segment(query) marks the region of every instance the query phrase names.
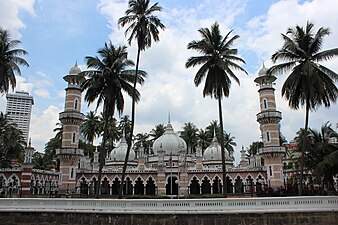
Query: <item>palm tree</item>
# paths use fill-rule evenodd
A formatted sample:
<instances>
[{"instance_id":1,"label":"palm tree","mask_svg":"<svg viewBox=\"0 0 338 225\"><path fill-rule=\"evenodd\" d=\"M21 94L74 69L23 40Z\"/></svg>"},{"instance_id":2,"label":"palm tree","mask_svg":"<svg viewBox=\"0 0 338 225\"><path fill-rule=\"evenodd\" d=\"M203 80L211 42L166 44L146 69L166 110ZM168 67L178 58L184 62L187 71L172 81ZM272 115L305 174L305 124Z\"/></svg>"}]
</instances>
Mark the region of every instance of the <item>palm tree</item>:
<instances>
[{"instance_id":1,"label":"palm tree","mask_svg":"<svg viewBox=\"0 0 338 225\"><path fill-rule=\"evenodd\" d=\"M96 115L94 111L89 111L85 117L84 121L81 126L81 131L84 136L88 141L89 143L93 144L95 138L99 135L100 131L99 129L101 128L99 126L100 122L99 117Z\"/></svg>"},{"instance_id":2,"label":"palm tree","mask_svg":"<svg viewBox=\"0 0 338 225\"><path fill-rule=\"evenodd\" d=\"M187 153L191 153L195 152L197 144L197 136L198 128L193 123L189 122L184 124L183 130L180 135L185 141L187 145Z\"/></svg>"},{"instance_id":3,"label":"palm tree","mask_svg":"<svg viewBox=\"0 0 338 225\"><path fill-rule=\"evenodd\" d=\"M299 151L302 151L303 145L305 143L307 144L306 151L304 155L304 164L306 168L311 170L314 176L316 176L317 180L322 181L324 185L326 185L330 191L334 191L333 178L338 171L338 164L336 158L335 158L338 154L338 144L330 140L333 138L337 138L338 134L332 129L331 124L328 122L322 126L320 131L315 130L310 128L307 133L307 142L303 142L305 141L304 128L297 132L298 136L297 135L296 139L298 143L298 147Z\"/></svg>"},{"instance_id":4,"label":"palm tree","mask_svg":"<svg viewBox=\"0 0 338 225\"><path fill-rule=\"evenodd\" d=\"M237 56L237 49L232 48L234 41L238 39L238 35L230 37L232 30L224 37L221 35L217 21L211 27L211 31L207 28L202 28L198 30L202 37L202 40L194 40L188 44L188 49L192 49L201 53L201 56L194 56L189 58L186 63L187 68L196 66L197 65L201 65L195 76L194 81L195 85L199 86L204 78L206 79L203 91L203 96L208 95L218 100L218 104L220 125L220 133L222 134L224 129L223 129L222 106L221 101L223 96L228 97L230 92L231 78L239 84L239 80L234 73L233 69L242 71L247 73L242 67L237 64L238 62L245 63L243 59ZM222 159L223 183L224 181L223 190L223 194L227 196L226 183L226 176L224 144L224 139L223 135L220 135L220 140Z\"/></svg>"},{"instance_id":5,"label":"palm tree","mask_svg":"<svg viewBox=\"0 0 338 225\"><path fill-rule=\"evenodd\" d=\"M125 32L126 36L130 32L130 36L128 40L129 45L131 45L132 40L136 38L138 49L137 53L136 68L136 78L138 77L140 53L147 48L151 47L152 41L159 41L159 32L158 28L164 29L165 27L157 17L151 14L156 12L161 11L162 8L156 3L150 6L150 0L129 0L129 8L125 11L126 15L119 19L118 24L123 27L128 24L130 25ZM131 149L131 142L132 140L135 122L135 113L136 91L136 81L133 86L134 91L132 95L131 131L129 135L127 154L126 155L122 175L122 184L120 187L119 198L122 198L123 184L127 163L129 157L129 153Z\"/></svg>"},{"instance_id":6,"label":"palm tree","mask_svg":"<svg viewBox=\"0 0 338 225\"><path fill-rule=\"evenodd\" d=\"M229 154L232 158L232 160L234 160L234 156L233 155L234 151L234 147L238 146L237 145L234 139L236 138L232 136L231 137L231 133L224 132L224 145L225 149L229 152Z\"/></svg>"},{"instance_id":7,"label":"palm tree","mask_svg":"<svg viewBox=\"0 0 338 225\"><path fill-rule=\"evenodd\" d=\"M214 136L215 133L218 140L220 140L221 133L220 132L220 125L217 120L212 120L208 126L206 127L206 131L208 139L208 141L210 144Z\"/></svg>"},{"instance_id":8,"label":"palm tree","mask_svg":"<svg viewBox=\"0 0 338 225\"><path fill-rule=\"evenodd\" d=\"M135 94L136 101L139 101L140 95L138 91L133 89L132 85L129 83L136 82L142 84L144 81L143 77L146 75L144 71L140 71L140 75L136 80L135 71L127 69L129 67L135 65L132 61L127 59L127 47L123 46L115 47L110 41L107 45L107 42L104 47L98 51L99 57L103 58L87 56L86 59L87 66L90 70L82 72L82 75L85 75L89 77L82 85L82 89L87 91L83 99L88 102L88 106L96 100L97 100L96 111L100 105L103 104L103 113L104 123L102 143L102 147L99 158L100 158L98 181L101 182L102 170L105 161L106 149L106 143L108 135L108 129L109 121L113 118L116 108L119 114L122 114L124 107L124 99L122 91L124 91L131 96ZM100 194L100 184L97 190L97 198Z\"/></svg>"},{"instance_id":9,"label":"palm tree","mask_svg":"<svg viewBox=\"0 0 338 225\"><path fill-rule=\"evenodd\" d=\"M165 127L164 124L159 124L155 125L155 129L154 127L150 132L150 136L152 137L152 141L156 140L158 138L163 135L165 131Z\"/></svg>"},{"instance_id":10,"label":"palm tree","mask_svg":"<svg viewBox=\"0 0 338 225\"><path fill-rule=\"evenodd\" d=\"M150 153L151 141L150 139L149 141L149 134L145 133L138 133L135 137L134 139L135 141L134 145L136 150L139 150L142 145L144 149L143 155L144 154L148 154Z\"/></svg>"},{"instance_id":11,"label":"palm tree","mask_svg":"<svg viewBox=\"0 0 338 225\"><path fill-rule=\"evenodd\" d=\"M209 137L207 132L205 130L201 129L200 129L197 134L198 142L198 143L201 147L202 149L202 153L205 150L210 143Z\"/></svg>"},{"instance_id":12,"label":"palm tree","mask_svg":"<svg viewBox=\"0 0 338 225\"><path fill-rule=\"evenodd\" d=\"M329 28L320 27L316 33L312 32L314 26L311 22L307 22L306 27L297 26L293 28L288 28L287 33L282 35L284 42L283 47L275 52L270 59L275 63L279 60L285 61L273 66L268 70L268 74L282 74L292 69L292 71L285 81L282 87L282 94L289 102L289 106L293 109L297 110L300 106L305 108L305 121L304 130L308 131L309 115L310 111L314 111L320 106L330 107L331 102L336 102L338 94L338 90L334 83L338 81L338 74L319 63L328 60L338 55L338 48L321 51L323 40L325 36L330 34ZM302 195L305 146L304 144L301 155L301 164L299 194Z\"/></svg>"},{"instance_id":13,"label":"palm tree","mask_svg":"<svg viewBox=\"0 0 338 225\"><path fill-rule=\"evenodd\" d=\"M19 56L29 54L25 50L16 48L21 42L18 40L12 40L7 30L0 28L0 94L8 93L10 86L13 91L16 86L16 82L15 73L22 75L20 70L19 65L26 66L28 67L29 65L26 60L25 60Z\"/></svg>"}]
</instances>

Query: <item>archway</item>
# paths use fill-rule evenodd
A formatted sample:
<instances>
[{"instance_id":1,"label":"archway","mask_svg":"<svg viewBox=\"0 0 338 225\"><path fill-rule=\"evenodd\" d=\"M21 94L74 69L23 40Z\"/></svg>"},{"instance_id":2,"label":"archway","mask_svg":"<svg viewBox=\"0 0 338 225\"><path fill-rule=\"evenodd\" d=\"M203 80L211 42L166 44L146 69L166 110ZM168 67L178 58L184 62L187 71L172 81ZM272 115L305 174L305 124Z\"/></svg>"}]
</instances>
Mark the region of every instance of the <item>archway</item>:
<instances>
[{"instance_id":1,"label":"archway","mask_svg":"<svg viewBox=\"0 0 338 225\"><path fill-rule=\"evenodd\" d=\"M132 183L129 177L127 177L124 183L124 193L122 194L127 195L132 195L133 193L133 188Z\"/></svg>"},{"instance_id":2,"label":"archway","mask_svg":"<svg viewBox=\"0 0 338 225\"><path fill-rule=\"evenodd\" d=\"M144 195L144 187L143 180L139 177L135 183L134 192L135 195Z\"/></svg>"},{"instance_id":3,"label":"archway","mask_svg":"<svg viewBox=\"0 0 338 225\"><path fill-rule=\"evenodd\" d=\"M222 185L221 181L217 175L213 181L213 185L212 186L213 190L213 194L218 194L222 193Z\"/></svg>"},{"instance_id":4,"label":"archway","mask_svg":"<svg viewBox=\"0 0 338 225\"><path fill-rule=\"evenodd\" d=\"M120 183L121 183L119 179L116 177L113 181L112 185L111 189L112 187L112 195L118 195L119 193Z\"/></svg>"},{"instance_id":5,"label":"archway","mask_svg":"<svg viewBox=\"0 0 338 225\"><path fill-rule=\"evenodd\" d=\"M242 177L238 176L237 177L235 180L235 193L244 193L243 183L241 178Z\"/></svg>"},{"instance_id":6,"label":"archway","mask_svg":"<svg viewBox=\"0 0 338 225\"><path fill-rule=\"evenodd\" d=\"M226 181L227 189L227 193L233 193L233 188L232 179L228 177L226 177L227 183Z\"/></svg>"},{"instance_id":7,"label":"archway","mask_svg":"<svg viewBox=\"0 0 338 225\"><path fill-rule=\"evenodd\" d=\"M176 181L178 180L177 177L168 177L167 183L166 186L166 194L169 195L178 195L178 183Z\"/></svg>"},{"instance_id":8,"label":"archway","mask_svg":"<svg viewBox=\"0 0 338 225\"><path fill-rule=\"evenodd\" d=\"M80 183L80 194L84 195L88 195L88 185L84 177L83 177L81 182Z\"/></svg>"},{"instance_id":9,"label":"archway","mask_svg":"<svg viewBox=\"0 0 338 225\"><path fill-rule=\"evenodd\" d=\"M190 186L190 194L200 194L200 186L199 182L195 176L191 181Z\"/></svg>"},{"instance_id":10,"label":"archway","mask_svg":"<svg viewBox=\"0 0 338 225\"><path fill-rule=\"evenodd\" d=\"M155 183L153 179L151 177L147 180L146 189L146 195L155 195L155 186L154 182Z\"/></svg>"},{"instance_id":11,"label":"archway","mask_svg":"<svg viewBox=\"0 0 338 225\"><path fill-rule=\"evenodd\" d=\"M201 184L202 188L202 194L211 194L211 187L210 180L206 177L205 176L202 182L202 186Z\"/></svg>"},{"instance_id":12,"label":"archway","mask_svg":"<svg viewBox=\"0 0 338 225\"><path fill-rule=\"evenodd\" d=\"M105 177L101 184L101 195L109 195L110 193L110 187L108 179Z\"/></svg>"}]
</instances>

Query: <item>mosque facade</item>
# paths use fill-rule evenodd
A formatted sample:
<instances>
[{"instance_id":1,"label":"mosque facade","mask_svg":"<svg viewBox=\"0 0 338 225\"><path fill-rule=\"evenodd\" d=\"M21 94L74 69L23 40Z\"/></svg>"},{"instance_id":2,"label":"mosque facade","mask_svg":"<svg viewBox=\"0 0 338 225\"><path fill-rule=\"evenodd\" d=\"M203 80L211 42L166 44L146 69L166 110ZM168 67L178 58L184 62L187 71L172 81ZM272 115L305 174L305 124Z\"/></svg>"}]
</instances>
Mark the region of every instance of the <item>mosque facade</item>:
<instances>
[{"instance_id":1,"label":"mosque facade","mask_svg":"<svg viewBox=\"0 0 338 225\"><path fill-rule=\"evenodd\" d=\"M273 85L276 77L267 75L267 69L263 66L255 80L259 88L260 110L257 114L257 122L259 123L264 145L256 154L248 158L244 149L240 151L240 164L235 165L233 152L225 151L226 183L222 179L221 148L214 134L211 145L204 149L198 146L195 153L187 153L187 146L185 142L175 131L169 120L166 126L164 134L153 142L153 154L145 154L141 146L138 152L131 151L129 158L125 181L124 190L124 195L158 195L183 196L207 194L220 194L225 183L229 194L241 194L258 192L267 187L277 189L283 185L284 181L282 160L286 149L280 145L279 136L279 123L282 118L281 112L277 110ZM89 195L94 194L99 182L101 186L101 194L106 196L117 195L120 187L124 160L128 146L125 137L120 140L116 148L110 151L105 158L105 163L102 174L102 180L98 182L99 160L99 154L96 150L92 159L84 155L83 150L78 148L79 129L84 117L81 111L81 85L86 79L79 75L81 70L76 64L63 79L67 82L64 111L58 115L63 126L62 143L61 148L56 150L57 157L60 161L60 170L57 177L50 174L52 187L57 188L60 193L67 192L83 195ZM21 194L32 194L36 178L35 172L32 168L30 151L26 150L25 154L27 158L21 172L17 177L19 186L24 187ZM8 182L9 177L0 171L1 176ZM41 186L45 185L45 181L41 181Z\"/></svg>"}]
</instances>

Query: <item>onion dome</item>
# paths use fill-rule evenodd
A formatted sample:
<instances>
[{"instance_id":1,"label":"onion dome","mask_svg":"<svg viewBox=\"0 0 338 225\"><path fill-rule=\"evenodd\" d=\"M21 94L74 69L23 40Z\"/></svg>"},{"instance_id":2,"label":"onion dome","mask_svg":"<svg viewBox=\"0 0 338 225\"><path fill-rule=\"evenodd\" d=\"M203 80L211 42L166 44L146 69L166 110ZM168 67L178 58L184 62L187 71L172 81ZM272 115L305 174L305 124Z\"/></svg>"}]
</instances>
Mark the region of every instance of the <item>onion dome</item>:
<instances>
[{"instance_id":1,"label":"onion dome","mask_svg":"<svg viewBox=\"0 0 338 225\"><path fill-rule=\"evenodd\" d=\"M266 68L263 62L263 67L259 70L258 75L259 76L263 76L267 75L268 68Z\"/></svg>"},{"instance_id":2,"label":"onion dome","mask_svg":"<svg viewBox=\"0 0 338 225\"><path fill-rule=\"evenodd\" d=\"M221 154L221 147L218 142L216 137L215 134L214 135L211 145L207 148L206 149L203 154L203 160L205 161L216 160L220 160L222 159ZM228 160L230 159L230 157L228 152L225 148L225 159Z\"/></svg>"},{"instance_id":3,"label":"onion dome","mask_svg":"<svg viewBox=\"0 0 338 225\"><path fill-rule=\"evenodd\" d=\"M76 62L74 66L69 70L69 74L72 75L76 75L82 72L82 70L78 67L77 62Z\"/></svg>"},{"instance_id":4,"label":"onion dome","mask_svg":"<svg viewBox=\"0 0 338 225\"><path fill-rule=\"evenodd\" d=\"M154 141L153 148L154 154L158 156L158 151L162 150L161 149L165 151L164 155L165 154L168 155L170 154L177 155L180 148L181 149L185 149L188 147L187 146L184 140L175 133L173 128L171 124L169 123L168 123L165 129L165 130L164 134Z\"/></svg>"},{"instance_id":5,"label":"onion dome","mask_svg":"<svg viewBox=\"0 0 338 225\"><path fill-rule=\"evenodd\" d=\"M126 152L127 154L128 145L126 140L123 136L118 146L111 151L110 155L110 159L113 161L123 161L125 160ZM135 152L131 150L129 156L129 160L134 160L135 158Z\"/></svg>"}]
</instances>

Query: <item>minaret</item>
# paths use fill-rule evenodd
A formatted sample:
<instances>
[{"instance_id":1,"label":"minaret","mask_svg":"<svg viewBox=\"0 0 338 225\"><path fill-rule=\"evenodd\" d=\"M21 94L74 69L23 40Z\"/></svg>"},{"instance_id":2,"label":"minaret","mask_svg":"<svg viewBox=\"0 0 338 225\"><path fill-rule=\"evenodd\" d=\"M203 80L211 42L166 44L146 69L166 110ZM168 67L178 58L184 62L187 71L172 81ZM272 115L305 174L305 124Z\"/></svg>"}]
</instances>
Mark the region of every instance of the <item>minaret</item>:
<instances>
[{"instance_id":1,"label":"minaret","mask_svg":"<svg viewBox=\"0 0 338 225\"><path fill-rule=\"evenodd\" d=\"M25 196L33 194L31 192L31 181L33 165L32 162L35 149L31 146L31 139L29 139L29 141L28 146L25 147L24 152L24 162L22 165L21 184L21 195Z\"/></svg>"},{"instance_id":2,"label":"minaret","mask_svg":"<svg viewBox=\"0 0 338 225\"><path fill-rule=\"evenodd\" d=\"M60 191L70 190L71 191L75 189L76 185L76 171L78 167L78 163L81 156L83 156L83 150L78 148L79 132L80 125L81 125L84 118L84 115L80 112L81 108L81 85L85 80L85 78L78 74L82 71L76 64L70 69L69 74L65 76L64 79L68 84L68 87L64 90L66 90L65 101L65 110L59 114L59 118L62 124L62 142L61 149L57 149L56 152L57 157L60 161L60 171L61 175L60 184Z\"/></svg>"},{"instance_id":3,"label":"minaret","mask_svg":"<svg viewBox=\"0 0 338 225\"><path fill-rule=\"evenodd\" d=\"M282 179L282 158L285 153L285 148L280 145L280 138L279 123L282 118L281 112L276 110L276 104L273 83L277 78L271 75L267 75L267 69L263 63L263 68L259 71L258 76L254 81L256 82L259 87L260 111L257 115L257 122L259 122L263 140L264 146L263 148L259 149L259 154L264 161L264 166L267 173L267 184L272 187L275 188L279 187L283 184Z\"/></svg>"}]
</instances>

